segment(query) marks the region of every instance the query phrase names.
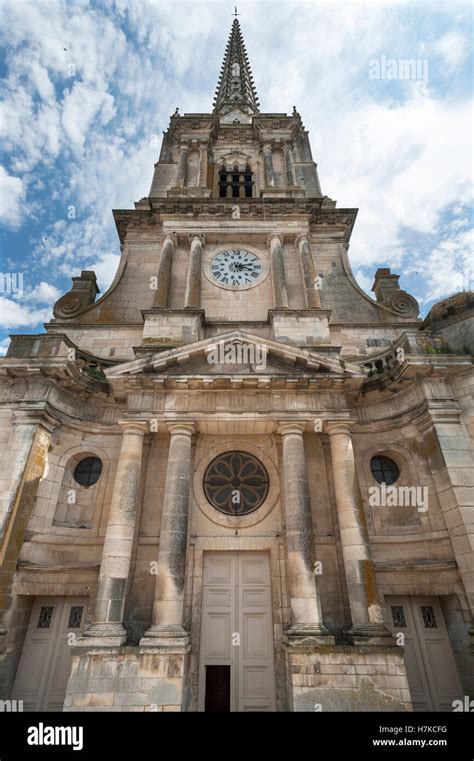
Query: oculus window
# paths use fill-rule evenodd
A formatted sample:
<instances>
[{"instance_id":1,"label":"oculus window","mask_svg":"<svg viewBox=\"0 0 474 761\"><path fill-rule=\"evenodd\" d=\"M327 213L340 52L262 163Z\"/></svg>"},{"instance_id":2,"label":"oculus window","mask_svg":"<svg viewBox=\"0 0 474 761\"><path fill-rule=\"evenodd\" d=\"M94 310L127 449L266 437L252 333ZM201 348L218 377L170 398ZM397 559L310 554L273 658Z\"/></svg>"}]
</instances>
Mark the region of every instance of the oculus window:
<instances>
[{"instance_id":1,"label":"oculus window","mask_svg":"<svg viewBox=\"0 0 474 761\"><path fill-rule=\"evenodd\" d=\"M381 455L372 457L370 464L372 474L375 480L380 484L385 483L386 485L390 485L394 483L398 480L400 473L398 465L391 458Z\"/></svg>"},{"instance_id":2,"label":"oculus window","mask_svg":"<svg viewBox=\"0 0 474 761\"><path fill-rule=\"evenodd\" d=\"M98 480L102 471L102 463L100 459L96 457L86 457L79 462L75 468L74 473L74 478L76 482L86 487L94 485Z\"/></svg>"}]
</instances>

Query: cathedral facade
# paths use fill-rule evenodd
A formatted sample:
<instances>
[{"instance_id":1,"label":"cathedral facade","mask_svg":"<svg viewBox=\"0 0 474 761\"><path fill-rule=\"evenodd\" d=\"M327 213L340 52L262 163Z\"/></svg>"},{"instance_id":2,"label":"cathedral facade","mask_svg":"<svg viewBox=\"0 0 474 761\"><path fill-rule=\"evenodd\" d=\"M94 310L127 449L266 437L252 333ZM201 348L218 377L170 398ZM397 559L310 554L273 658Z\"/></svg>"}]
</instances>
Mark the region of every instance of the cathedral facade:
<instances>
[{"instance_id":1,"label":"cathedral facade","mask_svg":"<svg viewBox=\"0 0 474 761\"><path fill-rule=\"evenodd\" d=\"M436 305L422 321L416 300L400 288L398 275L383 267L375 272L373 300L360 289L351 272L347 250L358 210L340 208L322 192L308 137L299 113L261 113L238 19L234 19L211 113L174 114L164 135L149 194L129 210L114 211L122 256L113 284L99 299L94 271L83 271L54 306L54 317L42 334L13 336L7 355L0 363L1 463L0 698L21 701L25 710L104 711L452 711L454 702L474 693L474 621L473 298L465 292Z\"/></svg>"}]
</instances>

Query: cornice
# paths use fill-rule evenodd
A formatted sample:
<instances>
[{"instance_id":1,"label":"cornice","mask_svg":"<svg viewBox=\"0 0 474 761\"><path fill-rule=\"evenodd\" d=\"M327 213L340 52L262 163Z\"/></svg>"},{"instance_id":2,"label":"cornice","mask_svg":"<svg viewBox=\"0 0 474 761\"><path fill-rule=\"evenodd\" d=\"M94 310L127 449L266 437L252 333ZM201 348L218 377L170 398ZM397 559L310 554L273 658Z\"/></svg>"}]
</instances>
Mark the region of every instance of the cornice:
<instances>
[{"instance_id":1,"label":"cornice","mask_svg":"<svg viewBox=\"0 0 474 761\"><path fill-rule=\"evenodd\" d=\"M152 226L161 224L164 216L176 215L197 220L227 218L232 221L233 208L237 199L202 198L149 198L151 209L112 210L121 244L124 243L128 230L144 230ZM326 198L305 199L299 198L248 198L239 203L241 213L240 220L247 218L261 218L266 220L288 216L300 216L311 225L330 226L334 229L339 227L345 234L345 240L348 241L357 215L358 209L329 208Z\"/></svg>"}]
</instances>

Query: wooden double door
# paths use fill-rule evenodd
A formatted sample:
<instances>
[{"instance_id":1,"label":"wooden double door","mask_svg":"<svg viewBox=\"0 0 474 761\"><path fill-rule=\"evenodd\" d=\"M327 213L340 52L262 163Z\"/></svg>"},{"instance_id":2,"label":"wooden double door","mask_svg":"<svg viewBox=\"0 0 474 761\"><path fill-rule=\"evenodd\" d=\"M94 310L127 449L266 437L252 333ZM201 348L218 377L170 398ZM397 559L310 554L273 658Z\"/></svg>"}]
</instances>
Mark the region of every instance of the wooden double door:
<instances>
[{"instance_id":1,"label":"wooden double door","mask_svg":"<svg viewBox=\"0 0 474 761\"><path fill-rule=\"evenodd\" d=\"M394 636L403 633L405 645L405 663L413 707L414 711L453 711L452 702L456 699L462 699L464 694L459 677L440 601L435 597L386 597L388 607L389 621Z\"/></svg>"},{"instance_id":2,"label":"wooden double door","mask_svg":"<svg viewBox=\"0 0 474 761\"><path fill-rule=\"evenodd\" d=\"M71 649L75 636L80 636L83 630L86 602L84 598L53 597L35 598L16 675L12 695L14 699L23 700L24 711L62 711L66 689L71 667Z\"/></svg>"},{"instance_id":3,"label":"wooden double door","mask_svg":"<svg viewBox=\"0 0 474 761\"><path fill-rule=\"evenodd\" d=\"M244 552L210 552L204 554L200 658L199 701L200 710L211 712L224 712L275 711L275 686L273 630L271 598L270 558L267 553Z\"/></svg>"}]
</instances>

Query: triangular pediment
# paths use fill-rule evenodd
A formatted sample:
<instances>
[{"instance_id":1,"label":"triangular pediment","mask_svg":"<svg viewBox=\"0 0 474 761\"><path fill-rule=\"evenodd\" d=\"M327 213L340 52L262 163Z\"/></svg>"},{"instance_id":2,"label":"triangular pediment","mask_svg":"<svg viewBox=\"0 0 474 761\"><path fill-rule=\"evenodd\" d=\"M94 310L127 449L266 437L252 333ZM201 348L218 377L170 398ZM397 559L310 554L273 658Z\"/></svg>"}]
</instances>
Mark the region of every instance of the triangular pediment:
<instances>
[{"instance_id":1,"label":"triangular pediment","mask_svg":"<svg viewBox=\"0 0 474 761\"><path fill-rule=\"evenodd\" d=\"M106 371L107 378L112 384L115 380L145 376L183 378L202 378L225 377L285 378L289 376L294 378L318 375L341 379L356 378L360 379L366 377L360 367L354 364L348 364L339 359L258 336L239 330L233 330L223 334L165 351L151 353L138 359L114 366Z\"/></svg>"},{"instance_id":2,"label":"triangular pediment","mask_svg":"<svg viewBox=\"0 0 474 761\"><path fill-rule=\"evenodd\" d=\"M239 171L245 171L245 167L251 160L249 155L238 152L233 152L223 156L219 163L219 165L226 168L231 171L236 164L239 168Z\"/></svg>"},{"instance_id":3,"label":"triangular pediment","mask_svg":"<svg viewBox=\"0 0 474 761\"><path fill-rule=\"evenodd\" d=\"M239 108L233 108L223 115L220 120L224 124L250 124L252 121L252 116L246 113Z\"/></svg>"}]
</instances>

